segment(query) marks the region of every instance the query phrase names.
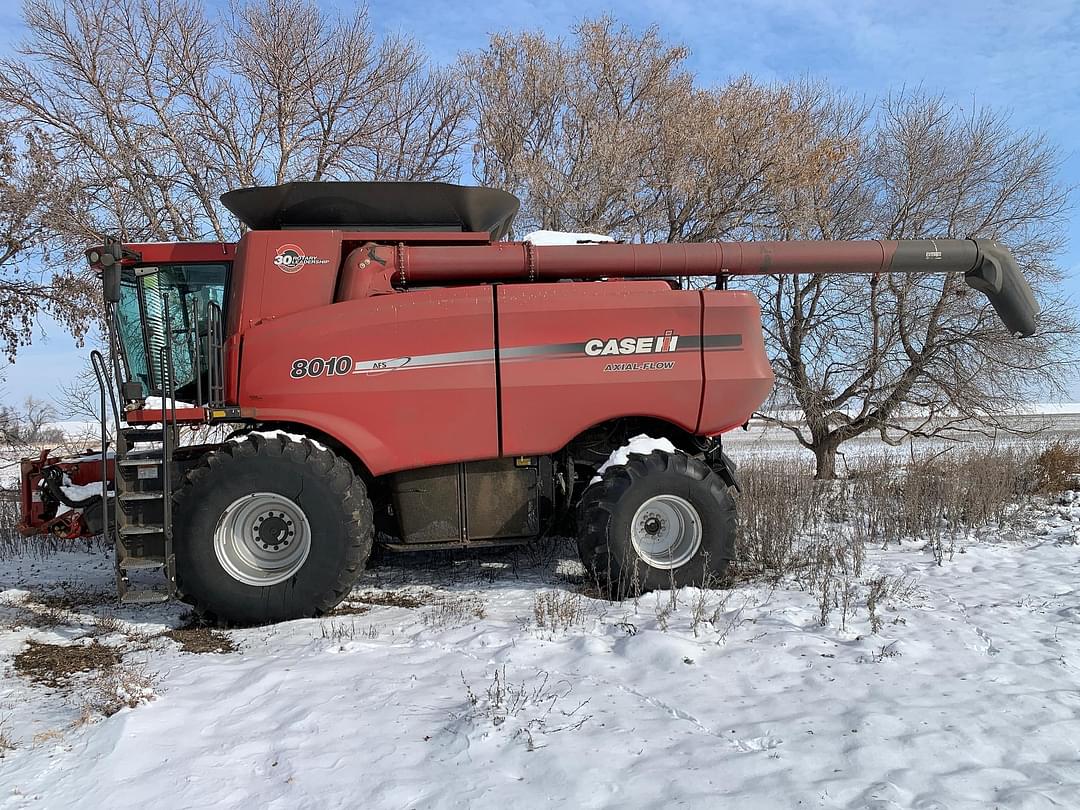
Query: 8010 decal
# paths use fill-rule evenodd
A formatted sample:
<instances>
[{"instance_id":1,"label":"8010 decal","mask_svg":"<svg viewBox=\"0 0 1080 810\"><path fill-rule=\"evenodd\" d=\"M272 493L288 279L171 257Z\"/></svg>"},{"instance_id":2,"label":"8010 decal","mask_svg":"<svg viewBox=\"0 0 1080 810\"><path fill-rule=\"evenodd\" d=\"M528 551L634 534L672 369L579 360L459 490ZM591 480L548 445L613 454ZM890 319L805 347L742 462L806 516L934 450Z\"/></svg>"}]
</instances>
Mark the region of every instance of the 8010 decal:
<instances>
[{"instance_id":1,"label":"8010 decal","mask_svg":"<svg viewBox=\"0 0 1080 810\"><path fill-rule=\"evenodd\" d=\"M354 359L347 355L324 358L316 357L311 359L299 358L293 361L290 376L295 379L300 379L306 377L312 377L346 375L352 373L354 366Z\"/></svg>"}]
</instances>

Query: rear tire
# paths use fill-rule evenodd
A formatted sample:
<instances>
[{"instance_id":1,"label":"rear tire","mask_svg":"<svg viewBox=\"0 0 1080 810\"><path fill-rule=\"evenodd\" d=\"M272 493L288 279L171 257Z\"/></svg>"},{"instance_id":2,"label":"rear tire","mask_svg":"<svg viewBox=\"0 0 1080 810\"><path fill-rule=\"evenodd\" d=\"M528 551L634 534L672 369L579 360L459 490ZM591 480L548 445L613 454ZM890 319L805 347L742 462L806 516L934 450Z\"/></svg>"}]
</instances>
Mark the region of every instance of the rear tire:
<instances>
[{"instance_id":1,"label":"rear tire","mask_svg":"<svg viewBox=\"0 0 1080 810\"><path fill-rule=\"evenodd\" d=\"M579 509L579 554L588 573L612 598L621 599L654 589L688 586L711 586L723 578L729 561L733 558L737 516L734 501L725 481L703 462L680 453L669 453L657 450L648 455L632 454L626 465L611 467L584 492Z\"/></svg>"},{"instance_id":2,"label":"rear tire","mask_svg":"<svg viewBox=\"0 0 1080 810\"><path fill-rule=\"evenodd\" d=\"M200 466L188 472L174 499L174 535L178 588L198 611L235 624L267 623L321 615L339 603L359 577L370 554L373 534L372 507L364 485L345 460L305 439L296 442L283 436L254 435L238 442L228 442L207 455Z\"/></svg>"}]
</instances>

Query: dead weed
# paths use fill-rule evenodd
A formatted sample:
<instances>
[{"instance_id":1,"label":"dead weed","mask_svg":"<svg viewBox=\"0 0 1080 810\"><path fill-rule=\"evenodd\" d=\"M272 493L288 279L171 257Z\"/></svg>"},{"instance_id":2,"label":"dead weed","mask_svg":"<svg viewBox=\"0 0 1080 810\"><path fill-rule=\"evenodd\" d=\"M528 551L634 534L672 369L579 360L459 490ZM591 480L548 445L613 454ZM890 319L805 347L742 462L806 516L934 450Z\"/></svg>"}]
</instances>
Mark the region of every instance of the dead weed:
<instances>
[{"instance_id":1,"label":"dead weed","mask_svg":"<svg viewBox=\"0 0 1080 810\"><path fill-rule=\"evenodd\" d=\"M224 633L207 627L192 626L178 628L164 632L164 636L179 644L182 652L201 654L206 653L230 653L237 650L231 637Z\"/></svg>"},{"instance_id":2,"label":"dead weed","mask_svg":"<svg viewBox=\"0 0 1080 810\"><path fill-rule=\"evenodd\" d=\"M14 663L16 672L34 682L54 688L66 685L75 673L106 670L117 665L121 659L121 652L116 648L104 645L94 640L87 644L58 645L29 640L26 649L15 656Z\"/></svg>"}]
</instances>

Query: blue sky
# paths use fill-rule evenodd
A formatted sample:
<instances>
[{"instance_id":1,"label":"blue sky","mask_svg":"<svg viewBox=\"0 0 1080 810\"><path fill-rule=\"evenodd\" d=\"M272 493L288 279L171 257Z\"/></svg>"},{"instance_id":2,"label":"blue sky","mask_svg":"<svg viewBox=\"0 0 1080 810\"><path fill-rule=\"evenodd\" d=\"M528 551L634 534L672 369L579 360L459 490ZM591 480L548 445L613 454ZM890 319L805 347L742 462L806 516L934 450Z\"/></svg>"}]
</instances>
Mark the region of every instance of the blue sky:
<instances>
[{"instance_id":1,"label":"blue sky","mask_svg":"<svg viewBox=\"0 0 1080 810\"><path fill-rule=\"evenodd\" d=\"M458 0L371 1L371 17L379 31L408 33L421 42L436 61L451 61L459 51L482 46L490 32L526 28L562 35L581 18L608 13L638 29L656 23L667 38L691 48L690 66L706 85L746 72L762 80L807 76L827 79L837 86L870 97L917 85L942 93L965 109L986 105L1011 111L1016 128L1043 130L1062 152L1061 181L1080 187L1080 3L1073 0L1045 0L1035 3L907 0L899 3L811 0L737 0L733 2L702 2L698 0L646 0L626 3L552 0L503 0L465 5ZM84 356L54 323L43 322L44 334L5 371L3 389L9 399L50 390L54 381L77 372ZM1074 193L1067 247L1059 262L1071 274L1066 289L1080 307L1080 193ZM0 12L0 46L20 38L22 31L7 2ZM323 0L327 8L351 9L356 4L343 0ZM1080 381L1074 385L1072 399L1080 401Z\"/></svg>"}]
</instances>

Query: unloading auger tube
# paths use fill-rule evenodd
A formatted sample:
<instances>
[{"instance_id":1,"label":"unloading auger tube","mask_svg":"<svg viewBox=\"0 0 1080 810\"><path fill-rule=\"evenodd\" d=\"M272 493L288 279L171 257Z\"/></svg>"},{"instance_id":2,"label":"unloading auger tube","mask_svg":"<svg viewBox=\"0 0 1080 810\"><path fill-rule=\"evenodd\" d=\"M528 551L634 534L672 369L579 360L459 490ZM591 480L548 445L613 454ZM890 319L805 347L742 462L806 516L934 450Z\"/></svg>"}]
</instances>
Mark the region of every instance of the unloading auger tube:
<instances>
[{"instance_id":1,"label":"unloading auger tube","mask_svg":"<svg viewBox=\"0 0 1080 810\"><path fill-rule=\"evenodd\" d=\"M745 242L683 244L619 244L540 246L518 242L501 242L480 246L399 246L393 251L385 248L386 271L395 284L433 284L454 282L541 281L614 277L782 275L829 273L871 274L886 273L964 273L967 285L985 294L1010 333L1024 338L1035 333L1039 306L1008 248L992 240L916 239L909 240Z\"/></svg>"}]
</instances>

